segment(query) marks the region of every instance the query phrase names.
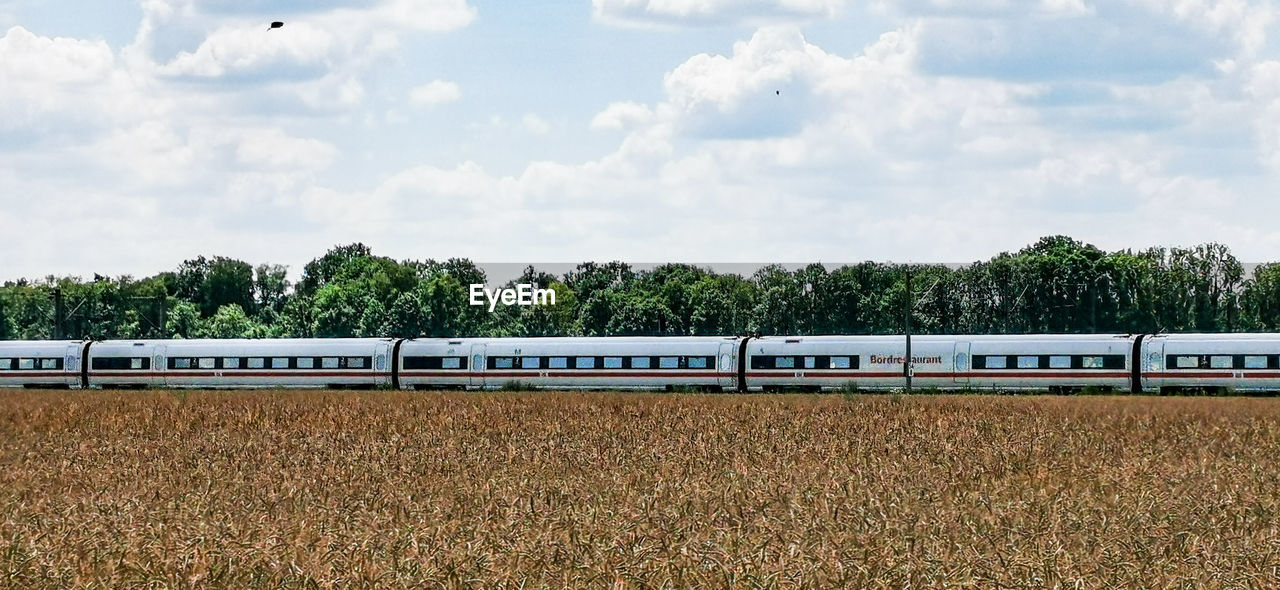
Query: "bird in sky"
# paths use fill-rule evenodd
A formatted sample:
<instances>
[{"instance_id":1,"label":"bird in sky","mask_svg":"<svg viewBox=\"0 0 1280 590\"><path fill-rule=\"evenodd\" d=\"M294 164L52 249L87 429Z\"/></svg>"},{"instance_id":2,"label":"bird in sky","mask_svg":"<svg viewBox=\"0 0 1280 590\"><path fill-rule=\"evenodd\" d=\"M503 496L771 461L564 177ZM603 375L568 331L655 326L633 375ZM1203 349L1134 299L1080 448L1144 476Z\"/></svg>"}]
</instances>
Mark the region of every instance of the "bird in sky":
<instances>
[{"instance_id":1,"label":"bird in sky","mask_svg":"<svg viewBox=\"0 0 1280 590\"><path fill-rule=\"evenodd\" d=\"M284 24L283 22L279 21L274 21L269 24L268 30L269 29L281 28Z\"/></svg>"}]
</instances>

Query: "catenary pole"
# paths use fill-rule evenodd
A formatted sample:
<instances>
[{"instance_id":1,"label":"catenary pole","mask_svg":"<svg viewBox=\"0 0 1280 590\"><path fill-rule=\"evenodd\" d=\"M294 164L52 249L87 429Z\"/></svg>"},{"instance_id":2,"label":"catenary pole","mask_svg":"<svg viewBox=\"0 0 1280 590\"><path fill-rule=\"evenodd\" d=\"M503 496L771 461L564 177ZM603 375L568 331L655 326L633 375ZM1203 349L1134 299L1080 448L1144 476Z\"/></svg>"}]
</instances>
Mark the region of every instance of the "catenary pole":
<instances>
[{"instance_id":1,"label":"catenary pole","mask_svg":"<svg viewBox=\"0 0 1280 590\"><path fill-rule=\"evenodd\" d=\"M913 371L911 337L911 314L913 305L911 287L911 268L909 263L906 268L906 301L904 318L905 332L905 345L904 371L906 391L909 395L912 391L912 383Z\"/></svg>"}]
</instances>

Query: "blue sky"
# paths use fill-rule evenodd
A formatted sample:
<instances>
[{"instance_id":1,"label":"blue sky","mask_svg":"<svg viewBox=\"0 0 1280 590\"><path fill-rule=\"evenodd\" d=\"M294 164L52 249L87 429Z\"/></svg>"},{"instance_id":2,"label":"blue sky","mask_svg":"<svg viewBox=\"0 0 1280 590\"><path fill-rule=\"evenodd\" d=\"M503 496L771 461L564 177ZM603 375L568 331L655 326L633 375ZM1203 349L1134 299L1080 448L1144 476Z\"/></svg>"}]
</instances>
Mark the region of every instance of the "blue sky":
<instances>
[{"instance_id":1,"label":"blue sky","mask_svg":"<svg viewBox=\"0 0 1280 590\"><path fill-rule=\"evenodd\" d=\"M1280 202L1270 194L1280 179L1280 53L1272 36L1277 11L1268 3L1239 0L879 0L599 0L569 3L408 0L316 1L146 0L142 3L0 1L0 280L46 275L153 274L201 254L287 264L295 271L333 245L361 241L396 259L466 257L489 262L557 262L595 260L723 262L906 260L963 263L1021 247L1044 235L1066 234L1108 249L1224 242L1244 261L1280 261Z\"/></svg>"}]
</instances>

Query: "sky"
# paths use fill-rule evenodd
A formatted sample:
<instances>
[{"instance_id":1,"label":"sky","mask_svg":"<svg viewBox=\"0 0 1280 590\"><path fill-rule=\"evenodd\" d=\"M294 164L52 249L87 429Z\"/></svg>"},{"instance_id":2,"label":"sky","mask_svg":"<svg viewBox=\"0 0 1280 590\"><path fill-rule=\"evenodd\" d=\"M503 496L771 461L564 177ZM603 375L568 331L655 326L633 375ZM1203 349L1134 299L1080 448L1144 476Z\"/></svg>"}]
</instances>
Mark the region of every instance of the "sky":
<instances>
[{"instance_id":1,"label":"sky","mask_svg":"<svg viewBox=\"0 0 1280 590\"><path fill-rule=\"evenodd\" d=\"M42 276L153 275L200 255L288 265L292 274L333 246L359 241L392 258L537 263L620 260L636 262L972 262L1061 233L1108 250L1222 242L1245 262L1280 261L1280 52L1275 7L1250 0L603 0L568 2L461 0L66 0L0 0L0 280Z\"/></svg>"}]
</instances>

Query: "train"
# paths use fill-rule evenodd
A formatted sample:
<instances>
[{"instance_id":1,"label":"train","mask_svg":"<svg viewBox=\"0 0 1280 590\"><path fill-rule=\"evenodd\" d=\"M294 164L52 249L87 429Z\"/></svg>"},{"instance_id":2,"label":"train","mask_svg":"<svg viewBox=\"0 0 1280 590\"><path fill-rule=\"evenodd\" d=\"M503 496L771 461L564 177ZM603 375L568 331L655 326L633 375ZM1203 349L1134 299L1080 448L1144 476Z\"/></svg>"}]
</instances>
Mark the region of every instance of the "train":
<instances>
[{"instance_id":1,"label":"train","mask_svg":"<svg viewBox=\"0 0 1280 590\"><path fill-rule=\"evenodd\" d=\"M1161 334L919 335L911 338L911 363L907 362L904 335L480 338L401 338L0 341L0 387L55 388L280 388L491 389L496 388L643 389L714 391L769 391L891 390L905 388L909 373L913 388L945 390L1159 393L1184 392L1280 392L1280 334Z\"/></svg>"}]
</instances>

